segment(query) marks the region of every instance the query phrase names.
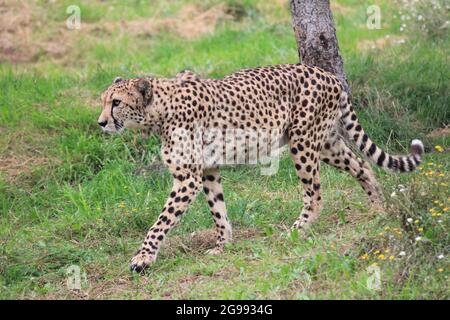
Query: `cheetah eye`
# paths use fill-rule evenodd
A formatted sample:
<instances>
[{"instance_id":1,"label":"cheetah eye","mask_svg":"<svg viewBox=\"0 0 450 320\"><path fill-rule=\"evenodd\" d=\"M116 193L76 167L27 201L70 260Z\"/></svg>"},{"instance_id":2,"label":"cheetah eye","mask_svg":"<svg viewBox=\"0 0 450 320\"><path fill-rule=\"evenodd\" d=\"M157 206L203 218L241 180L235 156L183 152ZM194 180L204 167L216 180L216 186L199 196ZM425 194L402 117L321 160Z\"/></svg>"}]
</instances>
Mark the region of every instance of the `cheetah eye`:
<instances>
[{"instance_id":1,"label":"cheetah eye","mask_svg":"<svg viewBox=\"0 0 450 320\"><path fill-rule=\"evenodd\" d=\"M112 105L113 107L117 107L120 103L122 101L114 99L112 102Z\"/></svg>"}]
</instances>

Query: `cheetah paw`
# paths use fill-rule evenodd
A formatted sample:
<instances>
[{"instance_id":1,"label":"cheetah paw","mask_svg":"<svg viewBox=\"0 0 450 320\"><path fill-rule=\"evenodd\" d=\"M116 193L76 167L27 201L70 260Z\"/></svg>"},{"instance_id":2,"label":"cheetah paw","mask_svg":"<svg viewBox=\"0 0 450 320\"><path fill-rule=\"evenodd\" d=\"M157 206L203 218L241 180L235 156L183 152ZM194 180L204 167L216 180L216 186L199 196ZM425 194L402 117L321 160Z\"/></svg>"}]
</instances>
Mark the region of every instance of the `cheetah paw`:
<instances>
[{"instance_id":1,"label":"cheetah paw","mask_svg":"<svg viewBox=\"0 0 450 320\"><path fill-rule=\"evenodd\" d=\"M291 229L296 229L300 231L304 231L304 229L307 225L304 221L296 220L292 226Z\"/></svg>"},{"instance_id":2,"label":"cheetah paw","mask_svg":"<svg viewBox=\"0 0 450 320\"><path fill-rule=\"evenodd\" d=\"M143 250L141 250L131 259L130 270L136 272L141 273L145 268L156 260L156 258L154 255L150 255L150 254Z\"/></svg>"},{"instance_id":3,"label":"cheetah paw","mask_svg":"<svg viewBox=\"0 0 450 320\"><path fill-rule=\"evenodd\" d=\"M207 255L218 255L224 252L223 247L215 247L211 249L208 249L206 252Z\"/></svg>"},{"instance_id":4,"label":"cheetah paw","mask_svg":"<svg viewBox=\"0 0 450 320\"><path fill-rule=\"evenodd\" d=\"M298 230L299 236L305 239L307 239L310 235L310 228L311 224L304 221L301 221L297 220L293 225L291 228L291 230Z\"/></svg>"}]
</instances>

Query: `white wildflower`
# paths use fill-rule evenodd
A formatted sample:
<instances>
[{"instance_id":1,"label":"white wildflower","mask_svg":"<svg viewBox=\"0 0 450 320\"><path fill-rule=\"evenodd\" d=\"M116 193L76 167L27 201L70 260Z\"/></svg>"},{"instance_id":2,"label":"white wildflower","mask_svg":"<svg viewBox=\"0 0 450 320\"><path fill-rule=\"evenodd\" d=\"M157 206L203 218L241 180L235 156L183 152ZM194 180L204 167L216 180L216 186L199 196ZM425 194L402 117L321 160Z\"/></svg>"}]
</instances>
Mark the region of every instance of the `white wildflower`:
<instances>
[{"instance_id":1,"label":"white wildflower","mask_svg":"<svg viewBox=\"0 0 450 320\"><path fill-rule=\"evenodd\" d=\"M444 256L445 255L441 254L436 257L440 260L444 258Z\"/></svg>"},{"instance_id":2,"label":"white wildflower","mask_svg":"<svg viewBox=\"0 0 450 320\"><path fill-rule=\"evenodd\" d=\"M414 222L413 221L413 219L411 218L407 218L407 222L410 223Z\"/></svg>"},{"instance_id":3,"label":"white wildflower","mask_svg":"<svg viewBox=\"0 0 450 320\"><path fill-rule=\"evenodd\" d=\"M422 240L422 237L421 236L417 236L415 239L416 243L417 242Z\"/></svg>"},{"instance_id":4,"label":"white wildflower","mask_svg":"<svg viewBox=\"0 0 450 320\"><path fill-rule=\"evenodd\" d=\"M396 197L396 193L395 191L393 192L392 192L391 196L390 194L391 198L392 198Z\"/></svg>"},{"instance_id":5,"label":"white wildflower","mask_svg":"<svg viewBox=\"0 0 450 320\"><path fill-rule=\"evenodd\" d=\"M405 256L406 254L406 252L405 251L401 251L400 253L399 251L399 256Z\"/></svg>"}]
</instances>

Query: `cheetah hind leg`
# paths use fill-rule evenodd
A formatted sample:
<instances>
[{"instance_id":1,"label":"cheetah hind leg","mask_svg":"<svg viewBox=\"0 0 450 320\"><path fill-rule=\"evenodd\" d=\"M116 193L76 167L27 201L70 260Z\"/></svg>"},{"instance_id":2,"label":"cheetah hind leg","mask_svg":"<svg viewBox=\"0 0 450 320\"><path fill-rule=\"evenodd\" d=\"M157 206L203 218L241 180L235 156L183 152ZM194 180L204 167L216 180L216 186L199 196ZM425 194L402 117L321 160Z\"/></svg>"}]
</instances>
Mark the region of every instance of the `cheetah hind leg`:
<instances>
[{"instance_id":1,"label":"cheetah hind leg","mask_svg":"<svg viewBox=\"0 0 450 320\"><path fill-rule=\"evenodd\" d=\"M320 159L326 163L342 171L347 172L353 176L358 182L367 195L369 199L372 208L377 211L381 211L384 210L384 200L379 185L371 168L367 162L356 155L345 143L339 136L332 136L325 144L320 155Z\"/></svg>"},{"instance_id":2,"label":"cheetah hind leg","mask_svg":"<svg viewBox=\"0 0 450 320\"><path fill-rule=\"evenodd\" d=\"M207 250L206 254L214 255L221 254L224 250L225 244L232 240L232 228L227 216L227 212L224 199L219 169L215 168L206 170L205 171L203 177L203 188L216 228L216 244L214 248Z\"/></svg>"}]
</instances>

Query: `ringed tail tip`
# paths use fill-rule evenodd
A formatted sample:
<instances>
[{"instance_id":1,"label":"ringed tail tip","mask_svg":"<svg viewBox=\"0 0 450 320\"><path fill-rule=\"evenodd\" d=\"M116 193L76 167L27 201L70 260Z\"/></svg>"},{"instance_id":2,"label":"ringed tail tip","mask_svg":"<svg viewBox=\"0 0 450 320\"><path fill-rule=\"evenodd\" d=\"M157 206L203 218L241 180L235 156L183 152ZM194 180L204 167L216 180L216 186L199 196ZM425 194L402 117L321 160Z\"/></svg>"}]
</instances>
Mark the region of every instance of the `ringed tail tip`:
<instances>
[{"instance_id":1,"label":"ringed tail tip","mask_svg":"<svg viewBox=\"0 0 450 320\"><path fill-rule=\"evenodd\" d=\"M411 143L411 152L414 156L415 155L421 156L424 152L424 147L423 142L417 139L413 139Z\"/></svg>"}]
</instances>

